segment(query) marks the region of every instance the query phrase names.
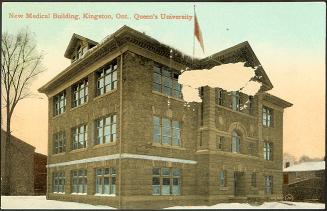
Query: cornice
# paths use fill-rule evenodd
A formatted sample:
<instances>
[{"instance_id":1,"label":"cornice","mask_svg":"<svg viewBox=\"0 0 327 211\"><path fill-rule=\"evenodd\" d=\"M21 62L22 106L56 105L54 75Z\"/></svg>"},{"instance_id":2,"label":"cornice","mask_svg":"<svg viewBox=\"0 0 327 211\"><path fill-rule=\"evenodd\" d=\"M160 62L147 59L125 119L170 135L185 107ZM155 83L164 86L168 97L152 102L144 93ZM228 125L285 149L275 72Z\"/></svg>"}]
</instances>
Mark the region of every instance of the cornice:
<instances>
[{"instance_id":1,"label":"cornice","mask_svg":"<svg viewBox=\"0 0 327 211\"><path fill-rule=\"evenodd\" d=\"M83 57L73 63L42 87L38 89L39 92L46 93L60 84L66 79L71 77L100 59L107 54L109 54L114 51L123 46L131 44L138 46L154 53L157 55L162 56L180 64L190 69L208 69L221 63L223 64L241 62L245 62L245 66L254 67L260 65L260 63L253 52L248 42L244 42L202 59L194 58L185 54L180 51L162 43L140 32L126 26L123 26L104 41L87 51ZM262 67L260 66L256 71L254 80L263 82L262 90L266 91L272 88L270 81Z\"/></svg>"}]
</instances>

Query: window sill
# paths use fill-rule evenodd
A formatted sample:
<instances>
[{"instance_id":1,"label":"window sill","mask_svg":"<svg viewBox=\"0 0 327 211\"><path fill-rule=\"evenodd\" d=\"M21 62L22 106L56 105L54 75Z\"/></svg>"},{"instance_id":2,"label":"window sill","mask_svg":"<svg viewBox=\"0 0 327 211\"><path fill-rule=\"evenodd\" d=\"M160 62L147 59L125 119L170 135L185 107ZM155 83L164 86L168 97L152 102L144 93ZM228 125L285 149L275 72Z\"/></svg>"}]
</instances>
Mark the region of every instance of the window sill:
<instances>
[{"instance_id":1,"label":"window sill","mask_svg":"<svg viewBox=\"0 0 327 211\"><path fill-rule=\"evenodd\" d=\"M270 129L268 128L272 129L275 127L273 126L266 126L262 124L262 127L265 128Z\"/></svg>"},{"instance_id":2,"label":"window sill","mask_svg":"<svg viewBox=\"0 0 327 211\"><path fill-rule=\"evenodd\" d=\"M116 194L94 194L94 196L107 197L116 197Z\"/></svg>"},{"instance_id":3,"label":"window sill","mask_svg":"<svg viewBox=\"0 0 327 211\"><path fill-rule=\"evenodd\" d=\"M219 187L219 190L226 191L230 189L227 187Z\"/></svg>"},{"instance_id":4,"label":"window sill","mask_svg":"<svg viewBox=\"0 0 327 211\"><path fill-rule=\"evenodd\" d=\"M72 111L73 111L84 106L88 104L88 100L87 102L82 104L75 107L73 107L69 110Z\"/></svg>"},{"instance_id":5,"label":"window sill","mask_svg":"<svg viewBox=\"0 0 327 211\"><path fill-rule=\"evenodd\" d=\"M187 149L179 146L166 145L158 144L152 144L153 147L157 147L170 149L185 150Z\"/></svg>"},{"instance_id":6,"label":"window sill","mask_svg":"<svg viewBox=\"0 0 327 211\"><path fill-rule=\"evenodd\" d=\"M216 105L219 109L220 108L233 112L237 114L239 114L255 119L256 117L255 116L245 113L241 111L237 111L227 107L226 106Z\"/></svg>"},{"instance_id":7,"label":"window sill","mask_svg":"<svg viewBox=\"0 0 327 211\"><path fill-rule=\"evenodd\" d=\"M93 100L96 100L111 94L117 91L117 88L114 88L116 89L107 92L101 95L99 95L93 98Z\"/></svg>"},{"instance_id":8,"label":"window sill","mask_svg":"<svg viewBox=\"0 0 327 211\"><path fill-rule=\"evenodd\" d=\"M75 149L70 151L69 153L74 153L84 151L88 149L86 148L82 148L78 149Z\"/></svg>"},{"instance_id":9,"label":"window sill","mask_svg":"<svg viewBox=\"0 0 327 211\"><path fill-rule=\"evenodd\" d=\"M71 193L71 195L87 195L87 193Z\"/></svg>"},{"instance_id":10,"label":"window sill","mask_svg":"<svg viewBox=\"0 0 327 211\"><path fill-rule=\"evenodd\" d=\"M65 194L65 192L51 192L54 194Z\"/></svg>"},{"instance_id":11,"label":"window sill","mask_svg":"<svg viewBox=\"0 0 327 211\"><path fill-rule=\"evenodd\" d=\"M185 103L185 102L187 102L182 99L170 96L157 91L152 90L152 93L155 94L166 97L170 99L171 99Z\"/></svg>"},{"instance_id":12,"label":"window sill","mask_svg":"<svg viewBox=\"0 0 327 211\"><path fill-rule=\"evenodd\" d=\"M62 116L66 113L66 111L62 113L54 116L51 118L54 119L58 118Z\"/></svg>"},{"instance_id":13,"label":"window sill","mask_svg":"<svg viewBox=\"0 0 327 211\"><path fill-rule=\"evenodd\" d=\"M110 146L113 146L117 144L117 141L115 141L113 142L101 144L97 144L92 147L93 148L98 148Z\"/></svg>"},{"instance_id":14,"label":"window sill","mask_svg":"<svg viewBox=\"0 0 327 211\"><path fill-rule=\"evenodd\" d=\"M67 152L61 152L63 153L58 153L50 155L53 157L57 157L58 155L58 157L63 155Z\"/></svg>"}]
</instances>

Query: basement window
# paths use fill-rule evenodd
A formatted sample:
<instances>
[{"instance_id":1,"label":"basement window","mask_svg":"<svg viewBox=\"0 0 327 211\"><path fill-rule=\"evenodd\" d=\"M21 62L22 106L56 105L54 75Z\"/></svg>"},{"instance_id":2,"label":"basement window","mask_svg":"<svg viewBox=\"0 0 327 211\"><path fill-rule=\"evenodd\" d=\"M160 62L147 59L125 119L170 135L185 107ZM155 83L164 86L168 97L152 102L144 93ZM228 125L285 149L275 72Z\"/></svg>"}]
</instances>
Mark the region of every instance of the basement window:
<instances>
[{"instance_id":1,"label":"basement window","mask_svg":"<svg viewBox=\"0 0 327 211\"><path fill-rule=\"evenodd\" d=\"M153 168L152 187L152 195L180 195L181 193L181 171L180 169L170 168Z\"/></svg>"},{"instance_id":2,"label":"basement window","mask_svg":"<svg viewBox=\"0 0 327 211\"><path fill-rule=\"evenodd\" d=\"M112 195L116 194L116 170L113 168L99 168L101 169L96 169L96 194L107 195Z\"/></svg>"},{"instance_id":3,"label":"basement window","mask_svg":"<svg viewBox=\"0 0 327 211\"><path fill-rule=\"evenodd\" d=\"M79 169L81 170L76 170L72 171L72 193L79 194L86 194L87 192L87 170L83 169Z\"/></svg>"},{"instance_id":4,"label":"basement window","mask_svg":"<svg viewBox=\"0 0 327 211\"><path fill-rule=\"evenodd\" d=\"M53 175L53 193L64 193L65 191L65 173L63 172L54 172Z\"/></svg>"}]
</instances>

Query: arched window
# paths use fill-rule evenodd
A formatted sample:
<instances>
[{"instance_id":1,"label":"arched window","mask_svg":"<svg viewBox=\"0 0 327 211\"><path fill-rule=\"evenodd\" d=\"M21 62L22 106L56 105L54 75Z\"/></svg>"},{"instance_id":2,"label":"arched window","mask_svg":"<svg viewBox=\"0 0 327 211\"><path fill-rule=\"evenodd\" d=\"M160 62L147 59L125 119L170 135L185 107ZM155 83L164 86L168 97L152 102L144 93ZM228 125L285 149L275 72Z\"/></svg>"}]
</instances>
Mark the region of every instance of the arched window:
<instances>
[{"instance_id":1,"label":"arched window","mask_svg":"<svg viewBox=\"0 0 327 211\"><path fill-rule=\"evenodd\" d=\"M240 153L240 137L238 133L234 130L232 133L232 142L231 151L235 153Z\"/></svg>"}]
</instances>

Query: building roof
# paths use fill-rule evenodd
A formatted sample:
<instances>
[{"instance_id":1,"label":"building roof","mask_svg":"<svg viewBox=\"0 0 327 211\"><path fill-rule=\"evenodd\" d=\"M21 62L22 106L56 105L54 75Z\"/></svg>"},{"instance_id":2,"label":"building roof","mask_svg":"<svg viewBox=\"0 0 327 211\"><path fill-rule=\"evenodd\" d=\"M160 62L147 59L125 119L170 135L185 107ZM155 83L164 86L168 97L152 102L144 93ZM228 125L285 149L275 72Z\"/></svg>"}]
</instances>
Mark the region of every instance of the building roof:
<instances>
[{"instance_id":1,"label":"building roof","mask_svg":"<svg viewBox=\"0 0 327 211\"><path fill-rule=\"evenodd\" d=\"M33 148L35 149L36 148L32 145L28 143L27 143L20 139L12 135L10 136L12 137L11 140L13 144L14 142L22 144L28 147ZM7 132L1 128L1 141L6 141L6 136Z\"/></svg>"},{"instance_id":2,"label":"building roof","mask_svg":"<svg viewBox=\"0 0 327 211\"><path fill-rule=\"evenodd\" d=\"M283 172L296 172L309 171L313 171L324 170L325 168L325 161L316 161L314 162L305 162L288 167L283 169Z\"/></svg>"},{"instance_id":3,"label":"building roof","mask_svg":"<svg viewBox=\"0 0 327 211\"><path fill-rule=\"evenodd\" d=\"M264 93L264 98L262 99L267 100L282 107L283 108L285 108L293 106L293 104L282 99L276 96L272 95L268 93Z\"/></svg>"},{"instance_id":4,"label":"building roof","mask_svg":"<svg viewBox=\"0 0 327 211\"><path fill-rule=\"evenodd\" d=\"M190 69L205 69L221 64L241 62L246 62L245 66L258 67L255 72L257 80L262 82L264 91L271 90L273 86L251 47L247 41L243 42L202 59L194 58L191 57L178 50L160 42L153 38L143 33L124 25L124 26L119 29L99 43L76 34L73 34L65 53L65 57L69 59L73 49L78 40L83 40L96 46L87 51L84 57L79 60L74 62L50 81L37 90L42 93L47 93L55 87L62 83L66 79L71 77L82 69L101 58L104 54L112 52L123 45L131 44L165 57L169 59L173 51L172 60L186 66Z\"/></svg>"}]
</instances>

